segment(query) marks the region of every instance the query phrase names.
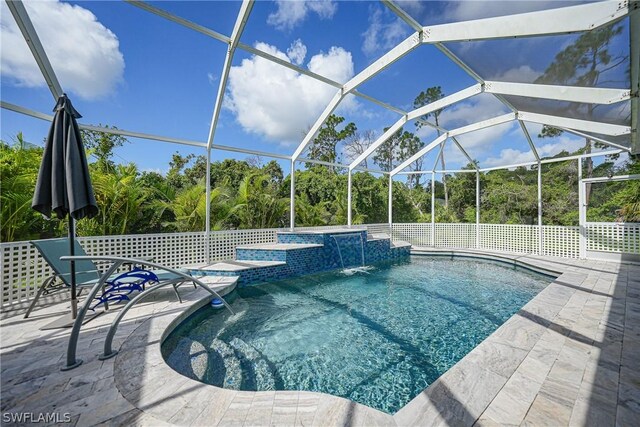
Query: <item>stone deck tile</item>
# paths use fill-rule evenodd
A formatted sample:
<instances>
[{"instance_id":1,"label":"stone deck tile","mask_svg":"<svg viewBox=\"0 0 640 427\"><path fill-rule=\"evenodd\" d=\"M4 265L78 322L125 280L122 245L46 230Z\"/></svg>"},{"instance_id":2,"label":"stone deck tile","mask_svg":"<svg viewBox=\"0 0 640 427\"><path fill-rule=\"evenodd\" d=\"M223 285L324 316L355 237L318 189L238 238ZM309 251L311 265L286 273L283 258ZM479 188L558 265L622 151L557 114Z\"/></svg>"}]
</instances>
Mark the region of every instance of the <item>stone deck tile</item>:
<instances>
[{"instance_id":1,"label":"stone deck tile","mask_svg":"<svg viewBox=\"0 0 640 427\"><path fill-rule=\"evenodd\" d=\"M319 394L307 392L299 392L298 403L295 424L297 426L311 426L314 420L320 398Z\"/></svg>"},{"instance_id":2,"label":"stone deck tile","mask_svg":"<svg viewBox=\"0 0 640 427\"><path fill-rule=\"evenodd\" d=\"M276 391L275 394L272 414L271 419L271 426L295 426L298 404L299 391Z\"/></svg>"},{"instance_id":3,"label":"stone deck tile","mask_svg":"<svg viewBox=\"0 0 640 427\"><path fill-rule=\"evenodd\" d=\"M61 373L58 368L63 364L68 330L38 330L68 309L67 303L54 304L37 310L28 321L17 317L6 317L0 322L2 367L2 411L70 411L73 425L116 425L151 426L174 425L351 425L356 426L397 425L640 425L640 373L637 362L640 351L640 266L534 256L512 256L498 254L501 258L512 259L546 269L561 271L562 275L455 366L393 416L340 398L311 392L240 392L212 387L183 377L167 366L160 353L159 343L168 326L195 309L193 304L207 295L188 287L180 288L185 304L177 303L171 290L154 295L128 313L118 331L113 347L121 351L117 357L104 361L98 360L109 324L117 312L117 308L83 326L77 356L85 361L78 369Z\"/></svg>"},{"instance_id":4,"label":"stone deck tile","mask_svg":"<svg viewBox=\"0 0 640 427\"><path fill-rule=\"evenodd\" d=\"M258 427L266 426L270 426L273 412L276 391L264 391L255 393L244 424Z\"/></svg>"}]
</instances>

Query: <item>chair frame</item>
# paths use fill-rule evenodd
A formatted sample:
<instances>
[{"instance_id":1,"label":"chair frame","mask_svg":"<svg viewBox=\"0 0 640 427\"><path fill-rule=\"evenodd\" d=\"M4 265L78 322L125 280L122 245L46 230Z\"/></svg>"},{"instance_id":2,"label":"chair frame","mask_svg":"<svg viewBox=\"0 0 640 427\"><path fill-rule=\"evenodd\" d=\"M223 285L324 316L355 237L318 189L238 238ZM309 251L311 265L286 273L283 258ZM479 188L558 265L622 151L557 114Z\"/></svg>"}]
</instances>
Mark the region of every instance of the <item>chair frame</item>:
<instances>
[{"instance_id":1,"label":"chair frame","mask_svg":"<svg viewBox=\"0 0 640 427\"><path fill-rule=\"evenodd\" d=\"M103 303L105 311L109 309L108 302L130 301L128 295L135 291L144 292L145 284L151 282L161 282L153 271L138 268L134 262L122 264L131 266L129 271L124 272L104 282L102 295L94 297L99 301L89 309L93 310ZM44 279L23 318L28 318L42 296L51 295L63 291L70 290L70 284L68 280L69 273L61 272L56 266L56 262L52 259L42 244L58 244L63 242L68 249L68 238L50 239L30 242L38 251L55 273ZM92 269L87 271L77 271L76 275L96 275L95 280L102 280L103 273L93 261L90 261ZM182 278L169 280L178 301L183 302L178 291L178 287L187 281ZM77 240L75 240L77 255L86 257L86 253ZM84 287L92 287L96 282L78 285L76 296L80 296ZM117 283L124 279L130 279L125 283ZM68 256L67 250L62 256Z\"/></svg>"}]
</instances>

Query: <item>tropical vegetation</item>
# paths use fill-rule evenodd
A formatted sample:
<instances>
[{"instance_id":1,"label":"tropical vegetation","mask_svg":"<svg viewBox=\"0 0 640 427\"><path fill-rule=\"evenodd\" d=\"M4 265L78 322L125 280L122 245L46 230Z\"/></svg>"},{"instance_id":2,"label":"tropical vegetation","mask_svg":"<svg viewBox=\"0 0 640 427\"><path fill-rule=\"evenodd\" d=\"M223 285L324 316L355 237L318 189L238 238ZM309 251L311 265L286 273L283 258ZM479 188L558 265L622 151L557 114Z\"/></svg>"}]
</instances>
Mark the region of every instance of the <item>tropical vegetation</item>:
<instances>
[{"instance_id":1,"label":"tropical vegetation","mask_svg":"<svg viewBox=\"0 0 640 427\"><path fill-rule=\"evenodd\" d=\"M120 136L93 133L85 136L93 184L100 211L98 216L78 222L78 235L110 235L142 233L203 231L206 223L206 162L204 156L174 154L167 173L140 171L135 164L115 164L112 149L127 142ZM288 227L290 180L275 161L264 163L258 157L245 160L225 160L211 164L211 226L213 230ZM30 208L43 148L27 143L20 133L10 143L0 142L1 208L1 241L15 241L63 235L66 222L46 219ZM484 223L537 224L537 168L529 168L503 169L480 174L481 198L480 220ZM310 163L296 173L296 226L310 226L347 224L347 177L345 169ZM577 225L578 171L576 160L542 164L544 224ZM630 181L593 186L589 221L640 221L640 181ZM442 181L435 181L436 222L475 222L476 172L447 174L447 197ZM388 222L388 176L357 171L352 178L353 224ZM431 180L422 183L393 181L393 222L431 222ZM344 118L333 116L311 144L309 158L325 161L335 160L351 146L354 158L369 144L360 140L361 149L352 147L357 130L353 123L344 124ZM386 171L420 148L419 139L406 130L400 130L391 139L398 145L385 148L396 156L394 161L384 152L373 157L373 166ZM623 164L610 158L592 169L593 176L640 173L640 161L633 158ZM470 163L465 169L475 169ZM576 154L563 152L558 155Z\"/></svg>"}]
</instances>

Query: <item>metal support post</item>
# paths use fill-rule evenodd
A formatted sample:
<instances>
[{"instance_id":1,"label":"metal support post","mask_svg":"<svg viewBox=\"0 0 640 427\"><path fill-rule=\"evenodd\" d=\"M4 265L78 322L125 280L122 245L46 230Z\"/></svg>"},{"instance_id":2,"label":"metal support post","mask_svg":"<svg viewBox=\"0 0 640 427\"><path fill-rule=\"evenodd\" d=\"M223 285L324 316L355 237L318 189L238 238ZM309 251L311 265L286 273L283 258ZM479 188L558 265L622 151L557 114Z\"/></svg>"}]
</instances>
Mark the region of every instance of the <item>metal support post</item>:
<instances>
[{"instance_id":1,"label":"metal support post","mask_svg":"<svg viewBox=\"0 0 640 427\"><path fill-rule=\"evenodd\" d=\"M207 149L206 166L206 178L205 187L206 197L205 240L205 259L207 263L211 263L210 248L210 238L211 226L210 222L211 212L211 170L210 172L211 164L211 150L210 148Z\"/></svg>"},{"instance_id":2,"label":"metal support post","mask_svg":"<svg viewBox=\"0 0 640 427\"><path fill-rule=\"evenodd\" d=\"M587 242L586 229L586 204L585 185L583 182L583 159L578 157L578 162L579 202L579 234L579 256L582 260L586 258L586 246Z\"/></svg>"},{"instance_id":3,"label":"metal support post","mask_svg":"<svg viewBox=\"0 0 640 427\"><path fill-rule=\"evenodd\" d=\"M476 248L479 249L480 247L480 173L476 170Z\"/></svg>"},{"instance_id":4,"label":"metal support post","mask_svg":"<svg viewBox=\"0 0 640 427\"><path fill-rule=\"evenodd\" d=\"M290 229L292 232L295 228L295 160L291 159L290 183Z\"/></svg>"},{"instance_id":5,"label":"metal support post","mask_svg":"<svg viewBox=\"0 0 640 427\"><path fill-rule=\"evenodd\" d=\"M388 200L388 220L390 228L392 227L393 219L393 211L392 207L393 197L393 178L390 174L389 179Z\"/></svg>"},{"instance_id":6,"label":"metal support post","mask_svg":"<svg viewBox=\"0 0 640 427\"><path fill-rule=\"evenodd\" d=\"M538 255L543 255L544 244L543 239L542 214L542 177L541 172L542 164L538 160L537 183L537 198L538 220Z\"/></svg>"},{"instance_id":7,"label":"metal support post","mask_svg":"<svg viewBox=\"0 0 640 427\"><path fill-rule=\"evenodd\" d=\"M435 246L435 174L433 171L431 174L431 246Z\"/></svg>"},{"instance_id":8,"label":"metal support post","mask_svg":"<svg viewBox=\"0 0 640 427\"><path fill-rule=\"evenodd\" d=\"M347 224L349 228L352 226L352 172L350 168L348 171L348 186L347 191L348 189L347 196L348 201L347 210Z\"/></svg>"}]
</instances>

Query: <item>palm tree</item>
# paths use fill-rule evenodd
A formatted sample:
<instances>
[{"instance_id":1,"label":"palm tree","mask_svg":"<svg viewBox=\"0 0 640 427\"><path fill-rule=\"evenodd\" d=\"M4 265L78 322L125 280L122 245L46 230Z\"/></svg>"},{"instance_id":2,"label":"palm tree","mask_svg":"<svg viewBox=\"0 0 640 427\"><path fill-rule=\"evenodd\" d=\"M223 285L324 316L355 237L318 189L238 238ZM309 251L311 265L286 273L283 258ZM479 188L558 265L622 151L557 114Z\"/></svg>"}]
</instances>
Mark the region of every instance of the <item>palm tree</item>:
<instances>
[{"instance_id":1,"label":"palm tree","mask_svg":"<svg viewBox=\"0 0 640 427\"><path fill-rule=\"evenodd\" d=\"M116 165L109 171L104 171L92 165L92 178L94 190L100 213L95 217L89 220L78 222L78 233L85 235L102 235L125 234L132 231L132 225L142 212L143 207L150 197L151 193L143 184L139 178L139 174L135 163L126 165Z\"/></svg>"},{"instance_id":2,"label":"palm tree","mask_svg":"<svg viewBox=\"0 0 640 427\"><path fill-rule=\"evenodd\" d=\"M341 189L338 193L335 202L334 200L335 212L331 221L332 224L346 224L348 221L348 205L347 194L346 190ZM354 203L352 214L352 224L363 224L365 221L366 217L367 216L359 212L358 208L357 203Z\"/></svg>"},{"instance_id":3,"label":"palm tree","mask_svg":"<svg viewBox=\"0 0 640 427\"><path fill-rule=\"evenodd\" d=\"M201 231L205 229L206 225L206 188L205 183L201 181L197 184L186 188L177 193L173 199L158 202L159 208L170 211L176 220L169 222L162 224L167 227L171 227L180 232ZM230 198L226 187L218 187L211 190L211 230L219 230L223 229L230 212L229 202Z\"/></svg>"},{"instance_id":4,"label":"palm tree","mask_svg":"<svg viewBox=\"0 0 640 427\"><path fill-rule=\"evenodd\" d=\"M326 225L331 215L330 214L327 209L328 201L321 202L315 205L311 204L306 194L297 195L295 202L296 221L302 226L319 226Z\"/></svg>"},{"instance_id":5,"label":"palm tree","mask_svg":"<svg viewBox=\"0 0 640 427\"><path fill-rule=\"evenodd\" d=\"M0 196L0 236L2 241L12 241L17 238L39 237L37 224L42 220L40 216L31 210L32 197L43 151L38 147L30 147L24 139L22 132L19 132L14 139L13 147L0 141L0 173L2 177Z\"/></svg>"},{"instance_id":6,"label":"palm tree","mask_svg":"<svg viewBox=\"0 0 640 427\"><path fill-rule=\"evenodd\" d=\"M255 172L246 176L241 182L236 195L230 214L235 216L239 220L240 228L270 228L284 225L283 221L289 208L289 199L280 197L277 185L273 183L269 175L259 172Z\"/></svg>"}]
</instances>

